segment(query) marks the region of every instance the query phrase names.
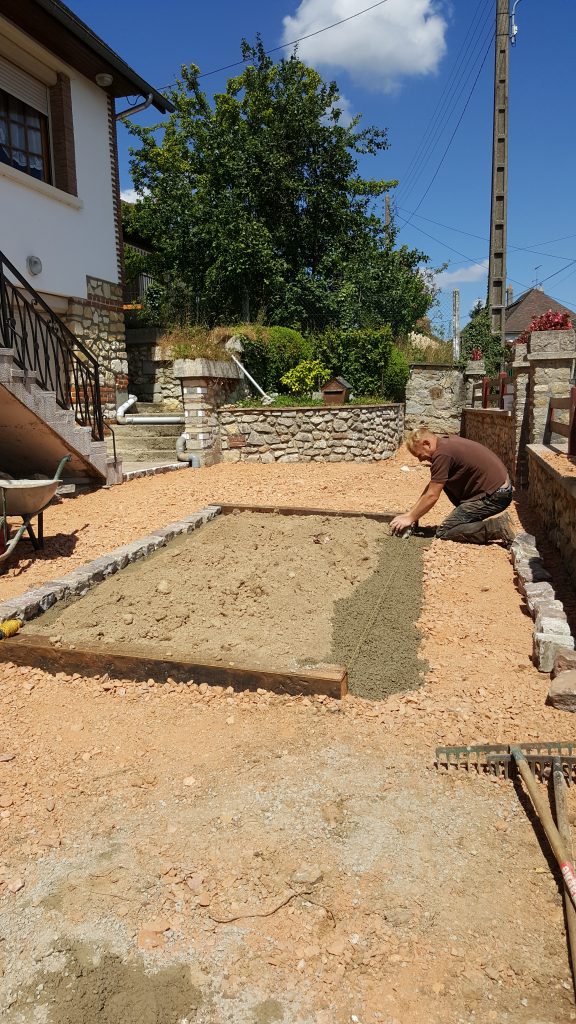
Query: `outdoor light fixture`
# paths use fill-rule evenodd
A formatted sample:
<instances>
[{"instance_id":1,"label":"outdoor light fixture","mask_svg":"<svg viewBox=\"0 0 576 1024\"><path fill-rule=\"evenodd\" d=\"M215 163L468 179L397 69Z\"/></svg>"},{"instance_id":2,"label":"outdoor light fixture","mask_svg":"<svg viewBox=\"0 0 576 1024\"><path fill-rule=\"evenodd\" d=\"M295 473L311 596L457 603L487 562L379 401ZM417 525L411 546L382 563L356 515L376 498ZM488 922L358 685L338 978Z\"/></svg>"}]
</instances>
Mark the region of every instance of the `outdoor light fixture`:
<instances>
[{"instance_id":1,"label":"outdoor light fixture","mask_svg":"<svg viewBox=\"0 0 576 1024\"><path fill-rule=\"evenodd\" d=\"M105 88L111 86L114 80L112 75L109 73L98 73L95 77L95 81L100 87Z\"/></svg>"},{"instance_id":2,"label":"outdoor light fixture","mask_svg":"<svg viewBox=\"0 0 576 1024\"><path fill-rule=\"evenodd\" d=\"M35 276L41 274L43 267L42 262L40 258L34 255L27 256L26 262L27 268L30 274Z\"/></svg>"}]
</instances>

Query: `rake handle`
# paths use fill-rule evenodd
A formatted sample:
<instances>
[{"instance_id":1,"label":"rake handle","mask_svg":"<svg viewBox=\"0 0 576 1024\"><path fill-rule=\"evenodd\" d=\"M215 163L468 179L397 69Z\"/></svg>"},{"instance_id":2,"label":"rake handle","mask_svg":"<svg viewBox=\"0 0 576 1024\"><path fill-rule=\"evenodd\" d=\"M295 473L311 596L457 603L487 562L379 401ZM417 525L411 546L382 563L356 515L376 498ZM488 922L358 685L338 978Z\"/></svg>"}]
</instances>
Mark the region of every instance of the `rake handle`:
<instances>
[{"instance_id":1,"label":"rake handle","mask_svg":"<svg viewBox=\"0 0 576 1024\"><path fill-rule=\"evenodd\" d=\"M555 823L548 804L543 798L541 794L523 753L519 748L511 747L511 751L519 771L541 823L551 848L562 874L566 888L569 892L572 903L576 908L576 876L566 844Z\"/></svg>"},{"instance_id":2,"label":"rake handle","mask_svg":"<svg viewBox=\"0 0 576 1024\"><path fill-rule=\"evenodd\" d=\"M566 846L567 851L571 859L573 859L572 839L566 801L567 787L563 772L560 758L555 758L553 762L553 780L556 815L558 830ZM564 895L564 900L572 974L576 992L576 911L565 888Z\"/></svg>"}]
</instances>

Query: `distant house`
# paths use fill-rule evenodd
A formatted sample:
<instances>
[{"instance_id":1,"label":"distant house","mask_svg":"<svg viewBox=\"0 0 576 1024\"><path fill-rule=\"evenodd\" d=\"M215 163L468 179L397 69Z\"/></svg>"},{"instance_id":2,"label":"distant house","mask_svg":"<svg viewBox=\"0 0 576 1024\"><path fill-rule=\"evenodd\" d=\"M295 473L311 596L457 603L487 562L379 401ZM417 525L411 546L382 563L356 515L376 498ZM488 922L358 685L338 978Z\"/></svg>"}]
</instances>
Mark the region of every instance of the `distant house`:
<instances>
[{"instance_id":1,"label":"distant house","mask_svg":"<svg viewBox=\"0 0 576 1024\"><path fill-rule=\"evenodd\" d=\"M0 249L17 273L12 273L4 261L4 277L0 277L4 307L9 302L11 315L0 323L0 347L14 352L15 377L5 355L1 388L19 387L16 375L27 374L28 390L32 374L44 391L55 394L58 407L72 409L78 424L88 419L95 439L103 432L93 424L99 401L113 411L127 390L122 284L123 263L116 130L116 100L122 113L129 105L125 97L140 97L162 113L173 110L170 102L133 70L60 0L0 0L0 203L2 211ZM45 351L40 361L30 340L36 330L34 318L50 319L52 310L58 319L49 337L41 329ZM92 365L85 351L97 361L99 387L84 380L82 366ZM0 407L0 456L8 448L7 425L2 418L3 393ZM70 362L70 338L67 327L79 341L80 363ZM45 400L36 402L36 413L47 407Z\"/></svg>"},{"instance_id":2,"label":"distant house","mask_svg":"<svg viewBox=\"0 0 576 1024\"><path fill-rule=\"evenodd\" d=\"M513 342L523 331L527 329L534 318L543 314L550 310L557 312L567 312L576 322L576 313L549 296L540 288L534 287L524 293L506 307L505 314L505 337L507 342Z\"/></svg>"}]
</instances>

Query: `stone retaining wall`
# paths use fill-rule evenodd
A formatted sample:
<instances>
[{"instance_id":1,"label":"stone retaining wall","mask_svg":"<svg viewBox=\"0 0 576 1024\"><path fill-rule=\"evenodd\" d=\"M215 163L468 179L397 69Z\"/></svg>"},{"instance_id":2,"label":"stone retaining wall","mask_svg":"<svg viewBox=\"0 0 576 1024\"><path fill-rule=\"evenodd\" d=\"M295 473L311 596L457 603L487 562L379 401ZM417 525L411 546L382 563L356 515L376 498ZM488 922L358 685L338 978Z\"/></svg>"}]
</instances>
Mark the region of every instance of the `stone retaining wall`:
<instances>
[{"instance_id":1,"label":"stone retaining wall","mask_svg":"<svg viewBox=\"0 0 576 1024\"><path fill-rule=\"evenodd\" d=\"M402 404L373 406L343 406L334 408L312 407L301 408L251 409L225 408L218 412L219 429L222 462L248 461L252 462L367 461L387 459L395 453L403 439L404 419Z\"/></svg>"},{"instance_id":2,"label":"stone retaining wall","mask_svg":"<svg viewBox=\"0 0 576 1024\"><path fill-rule=\"evenodd\" d=\"M528 489L531 505L537 514L543 529L549 538L562 554L567 568L574 580L576 576L576 476L569 476L545 460L544 454L550 450L542 445L529 445L527 449L528 461Z\"/></svg>"},{"instance_id":3,"label":"stone retaining wall","mask_svg":"<svg viewBox=\"0 0 576 1024\"><path fill-rule=\"evenodd\" d=\"M464 410L462 436L483 444L494 452L505 463L512 480L514 480L516 461L516 440L515 423L511 412L498 409L474 409L470 408Z\"/></svg>"},{"instance_id":4,"label":"stone retaining wall","mask_svg":"<svg viewBox=\"0 0 576 1024\"><path fill-rule=\"evenodd\" d=\"M129 390L136 395L141 402L157 403L169 401L181 403L182 398L180 381L174 377L172 357L166 358L165 351L157 344L164 332L155 328L131 328L126 331L126 347L128 363Z\"/></svg>"},{"instance_id":5,"label":"stone retaining wall","mask_svg":"<svg viewBox=\"0 0 576 1024\"><path fill-rule=\"evenodd\" d=\"M122 291L121 285L87 276L87 298L70 298L67 311L61 317L72 332L92 353L98 360L100 369L100 389L102 403L106 411L113 411L127 398L128 376Z\"/></svg>"}]
</instances>

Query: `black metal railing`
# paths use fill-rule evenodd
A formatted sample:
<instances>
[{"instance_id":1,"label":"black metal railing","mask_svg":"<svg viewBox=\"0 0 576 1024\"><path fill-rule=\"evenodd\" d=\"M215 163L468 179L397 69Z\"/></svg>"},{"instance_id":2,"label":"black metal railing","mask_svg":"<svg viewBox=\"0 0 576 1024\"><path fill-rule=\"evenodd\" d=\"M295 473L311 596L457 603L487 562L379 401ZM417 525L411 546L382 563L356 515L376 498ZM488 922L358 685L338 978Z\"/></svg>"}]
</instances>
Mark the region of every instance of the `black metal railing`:
<instances>
[{"instance_id":1,"label":"black metal railing","mask_svg":"<svg viewBox=\"0 0 576 1024\"><path fill-rule=\"evenodd\" d=\"M43 390L54 392L58 406L74 411L76 422L83 426L89 426L94 440L101 441L105 438L101 401L98 362L94 356L61 320L4 255L0 252L0 345L12 350L14 362L22 371L35 373L37 382Z\"/></svg>"}]
</instances>

